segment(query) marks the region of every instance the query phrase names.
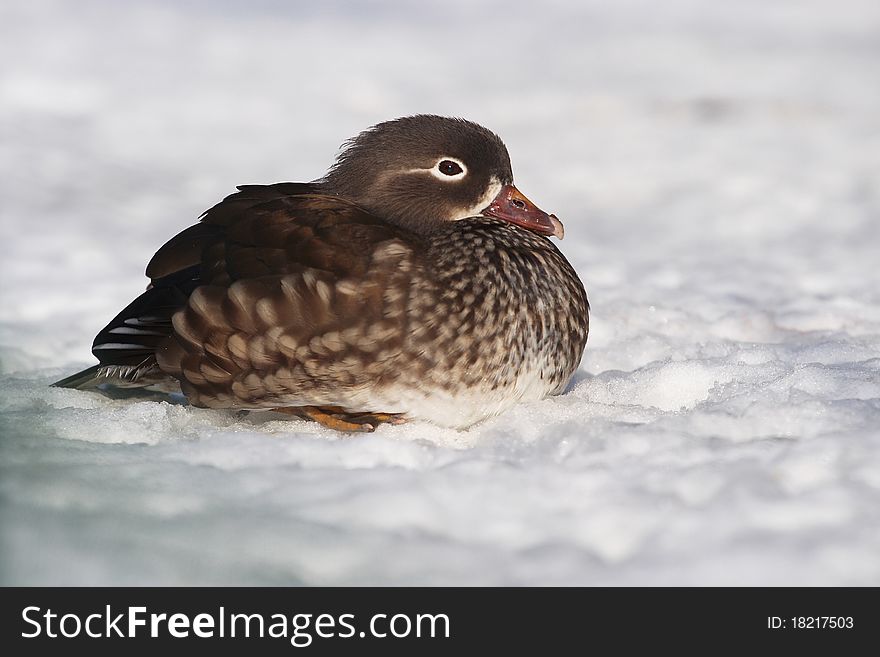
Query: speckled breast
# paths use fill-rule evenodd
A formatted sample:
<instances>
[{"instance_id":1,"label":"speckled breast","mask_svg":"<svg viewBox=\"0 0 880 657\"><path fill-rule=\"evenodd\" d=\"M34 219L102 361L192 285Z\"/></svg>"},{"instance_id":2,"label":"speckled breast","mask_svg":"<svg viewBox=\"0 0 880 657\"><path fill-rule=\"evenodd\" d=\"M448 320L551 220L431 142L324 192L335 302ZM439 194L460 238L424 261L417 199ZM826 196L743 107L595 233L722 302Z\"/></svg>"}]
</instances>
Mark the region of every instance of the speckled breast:
<instances>
[{"instance_id":1,"label":"speckled breast","mask_svg":"<svg viewBox=\"0 0 880 657\"><path fill-rule=\"evenodd\" d=\"M536 400L561 392L578 366L586 344L589 326L589 307L585 290L575 271L549 239L502 222L491 222L463 220L431 243L429 260L433 265L427 278L414 284L407 311L412 323L404 345L413 369L407 377L414 387L426 393L416 412L432 421L464 426L501 412L520 401Z\"/></svg>"}]
</instances>

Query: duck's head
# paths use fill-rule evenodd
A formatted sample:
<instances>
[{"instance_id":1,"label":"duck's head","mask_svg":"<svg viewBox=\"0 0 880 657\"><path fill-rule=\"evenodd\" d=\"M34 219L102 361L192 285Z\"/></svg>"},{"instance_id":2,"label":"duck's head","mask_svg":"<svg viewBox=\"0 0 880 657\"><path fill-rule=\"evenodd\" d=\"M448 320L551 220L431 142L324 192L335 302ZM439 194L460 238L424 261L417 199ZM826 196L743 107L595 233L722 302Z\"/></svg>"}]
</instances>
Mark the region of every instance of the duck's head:
<instances>
[{"instance_id":1,"label":"duck's head","mask_svg":"<svg viewBox=\"0 0 880 657\"><path fill-rule=\"evenodd\" d=\"M429 115L418 115L380 123L347 142L332 168L321 182L326 190L349 200L378 216L419 233L428 234L448 222L481 216L504 220L543 235L553 235L561 239L564 233L561 221L539 209L514 186L509 154L502 140L489 130L467 120Z\"/></svg>"}]
</instances>

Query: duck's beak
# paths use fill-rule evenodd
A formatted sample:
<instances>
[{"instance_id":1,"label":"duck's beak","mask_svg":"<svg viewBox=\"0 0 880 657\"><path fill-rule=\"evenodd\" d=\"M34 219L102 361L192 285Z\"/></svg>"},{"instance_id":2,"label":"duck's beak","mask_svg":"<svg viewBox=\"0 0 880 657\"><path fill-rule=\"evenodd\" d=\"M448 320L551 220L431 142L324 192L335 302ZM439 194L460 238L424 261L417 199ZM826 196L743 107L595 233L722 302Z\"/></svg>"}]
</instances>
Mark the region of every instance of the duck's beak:
<instances>
[{"instance_id":1,"label":"duck's beak","mask_svg":"<svg viewBox=\"0 0 880 657\"><path fill-rule=\"evenodd\" d=\"M544 212L526 198L513 184L503 186L497 196L481 214L506 221L543 235L552 235L561 240L564 236L564 229L562 224L555 215Z\"/></svg>"}]
</instances>

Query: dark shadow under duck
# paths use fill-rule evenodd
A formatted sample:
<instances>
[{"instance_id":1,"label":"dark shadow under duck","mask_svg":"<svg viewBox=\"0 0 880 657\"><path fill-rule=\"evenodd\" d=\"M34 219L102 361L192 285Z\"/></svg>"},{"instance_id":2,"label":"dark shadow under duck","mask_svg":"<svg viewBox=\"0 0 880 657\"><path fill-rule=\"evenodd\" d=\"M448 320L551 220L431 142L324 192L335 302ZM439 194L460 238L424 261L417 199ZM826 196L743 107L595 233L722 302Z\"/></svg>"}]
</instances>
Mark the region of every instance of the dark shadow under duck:
<instances>
[{"instance_id":1,"label":"dark shadow under duck","mask_svg":"<svg viewBox=\"0 0 880 657\"><path fill-rule=\"evenodd\" d=\"M370 431L380 422L420 419L460 429L500 413L520 401L536 400L561 392L577 368L587 340L589 304L577 274L547 236L563 237L562 223L536 207L515 188L508 152L498 135L466 120L420 115L379 124L349 141L328 174L316 182L244 186L203 214L200 222L175 236L156 253L145 271L152 284L96 336L92 349L100 364L54 384L72 388L119 387L181 392L198 407L276 410L308 417L339 430Z\"/></svg>"}]
</instances>

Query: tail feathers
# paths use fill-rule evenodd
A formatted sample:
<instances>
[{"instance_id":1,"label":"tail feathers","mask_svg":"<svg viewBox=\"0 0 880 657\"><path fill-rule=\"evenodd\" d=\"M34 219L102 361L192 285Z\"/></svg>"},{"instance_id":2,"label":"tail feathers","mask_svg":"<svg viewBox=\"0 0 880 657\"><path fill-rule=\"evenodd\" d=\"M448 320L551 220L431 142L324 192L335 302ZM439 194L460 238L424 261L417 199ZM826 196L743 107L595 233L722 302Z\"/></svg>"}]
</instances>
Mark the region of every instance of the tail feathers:
<instances>
[{"instance_id":1,"label":"tail feathers","mask_svg":"<svg viewBox=\"0 0 880 657\"><path fill-rule=\"evenodd\" d=\"M100 384L98 382L100 365L95 365L51 384L52 387L79 389L87 389L95 387Z\"/></svg>"},{"instance_id":2,"label":"tail feathers","mask_svg":"<svg viewBox=\"0 0 880 657\"><path fill-rule=\"evenodd\" d=\"M178 382L161 371L156 364L154 359L148 359L142 364L137 366L117 365L96 365L53 383L52 387L67 388L85 390L107 387L125 389L142 388L153 391L171 393L180 391Z\"/></svg>"},{"instance_id":3,"label":"tail feathers","mask_svg":"<svg viewBox=\"0 0 880 657\"><path fill-rule=\"evenodd\" d=\"M194 266L153 281L152 285L118 314L95 338L91 351L101 363L52 384L56 387L82 389L92 389L105 386L116 388L145 388L161 392L178 392L180 387L174 379L160 370L155 355L157 347L173 333L172 318L175 312L186 304L186 300L199 283L199 266Z\"/></svg>"}]
</instances>

